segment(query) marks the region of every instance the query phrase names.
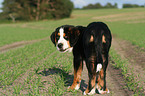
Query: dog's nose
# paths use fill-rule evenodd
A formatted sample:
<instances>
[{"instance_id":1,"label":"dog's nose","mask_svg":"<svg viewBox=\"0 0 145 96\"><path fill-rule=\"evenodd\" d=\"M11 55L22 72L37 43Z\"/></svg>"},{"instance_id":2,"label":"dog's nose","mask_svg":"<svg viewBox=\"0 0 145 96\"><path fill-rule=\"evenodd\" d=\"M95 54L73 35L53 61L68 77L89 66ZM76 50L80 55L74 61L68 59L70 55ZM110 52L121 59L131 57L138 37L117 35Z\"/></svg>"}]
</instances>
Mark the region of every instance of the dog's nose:
<instances>
[{"instance_id":1,"label":"dog's nose","mask_svg":"<svg viewBox=\"0 0 145 96\"><path fill-rule=\"evenodd\" d=\"M58 45L58 48L62 48L63 46L62 42L61 44L60 42Z\"/></svg>"}]
</instances>

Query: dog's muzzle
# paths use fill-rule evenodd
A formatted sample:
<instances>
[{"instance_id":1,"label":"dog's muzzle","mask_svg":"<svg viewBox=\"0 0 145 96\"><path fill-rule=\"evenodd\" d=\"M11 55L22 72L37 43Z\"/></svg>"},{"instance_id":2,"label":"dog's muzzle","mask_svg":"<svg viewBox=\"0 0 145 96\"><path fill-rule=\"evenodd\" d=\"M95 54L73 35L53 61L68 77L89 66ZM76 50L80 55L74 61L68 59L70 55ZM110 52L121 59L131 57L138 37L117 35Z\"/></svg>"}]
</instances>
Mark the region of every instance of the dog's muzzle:
<instances>
[{"instance_id":1,"label":"dog's muzzle","mask_svg":"<svg viewBox=\"0 0 145 96\"><path fill-rule=\"evenodd\" d=\"M62 43L58 43L57 45L57 49L61 52L66 52L67 51L71 52L72 50L72 46L71 48L67 47L69 48L64 48L64 44Z\"/></svg>"}]
</instances>

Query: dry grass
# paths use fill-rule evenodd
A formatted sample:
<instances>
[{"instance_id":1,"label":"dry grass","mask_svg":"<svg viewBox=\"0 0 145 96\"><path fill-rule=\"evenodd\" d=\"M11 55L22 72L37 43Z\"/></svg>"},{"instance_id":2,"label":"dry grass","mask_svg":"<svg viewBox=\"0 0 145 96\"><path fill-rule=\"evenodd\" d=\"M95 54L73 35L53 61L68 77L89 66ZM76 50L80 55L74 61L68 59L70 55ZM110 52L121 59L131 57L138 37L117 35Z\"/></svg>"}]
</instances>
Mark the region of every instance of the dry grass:
<instances>
[{"instance_id":1,"label":"dry grass","mask_svg":"<svg viewBox=\"0 0 145 96\"><path fill-rule=\"evenodd\" d=\"M145 12L130 12L126 13L124 13L116 14L103 16L93 17L91 18L97 20L103 19L105 21L110 22L123 21L130 21L134 20L132 21L136 20L136 21L141 19L145 19ZM140 23L139 21L138 23Z\"/></svg>"}]
</instances>

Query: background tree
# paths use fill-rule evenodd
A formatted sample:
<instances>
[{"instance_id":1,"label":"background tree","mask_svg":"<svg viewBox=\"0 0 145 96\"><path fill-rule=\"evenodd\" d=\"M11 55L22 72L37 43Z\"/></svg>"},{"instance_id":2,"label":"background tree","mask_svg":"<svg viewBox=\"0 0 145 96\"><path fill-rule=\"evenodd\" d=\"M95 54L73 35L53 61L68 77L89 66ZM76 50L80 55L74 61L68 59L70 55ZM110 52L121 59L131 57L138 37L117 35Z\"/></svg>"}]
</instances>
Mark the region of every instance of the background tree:
<instances>
[{"instance_id":1,"label":"background tree","mask_svg":"<svg viewBox=\"0 0 145 96\"><path fill-rule=\"evenodd\" d=\"M4 13L2 13L6 20L7 19L12 19L13 21L18 20L36 20L49 19L53 18L55 19L69 17L72 11L73 7L73 3L69 0L4 0L3 5L3 9L2 7L3 12Z\"/></svg>"},{"instance_id":2,"label":"background tree","mask_svg":"<svg viewBox=\"0 0 145 96\"><path fill-rule=\"evenodd\" d=\"M103 6L99 3L95 3L97 4L88 4L88 5L83 7L83 9L96 9L103 8Z\"/></svg>"},{"instance_id":3,"label":"background tree","mask_svg":"<svg viewBox=\"0 0 145 96\"><path fill-rule=\"evenodd\" d=\"M123 8L134 8L141 7L145 7L143 5L139 6L141 5L133 4L123 4Z\"/></svg>"},{"instance_id":4,"label":"background tree","mask_svg":"<svg viewBox=\"0 0 145 96\"><path fill-rule=\"evenodd\" d=\"M51 2L51 9L54 11L51 11L52 17L55 18L59 19L60 18L64 18L69 17L72 11L73 7L73 3L72 3L68 0L53 0L49 1Z\"/></svg>"},{"instance_id":5,"label":"background tree","mask_svg":"<svg viewBox=\"0 0 145 96\"><path fill-rule=\"evenodd\" d=\"M117 8L117 4L116 2L113 6L111 3L107 3L107 4L103 6L99 3L95 3L97 4L88 4L88 5L83 7L83 9L94 9L107 8Z\"/></svg>"},{"instance_id":6,"label":"background tree","mask_svg":"<svg viewBox=\"0 0 145 96\"><path fill-rule=\"evenodd\" d=\"M116 2L113 6L111 3L107 3L104 7L105 8L117 8L117 4Z\"/></svg>"}]
</instances>

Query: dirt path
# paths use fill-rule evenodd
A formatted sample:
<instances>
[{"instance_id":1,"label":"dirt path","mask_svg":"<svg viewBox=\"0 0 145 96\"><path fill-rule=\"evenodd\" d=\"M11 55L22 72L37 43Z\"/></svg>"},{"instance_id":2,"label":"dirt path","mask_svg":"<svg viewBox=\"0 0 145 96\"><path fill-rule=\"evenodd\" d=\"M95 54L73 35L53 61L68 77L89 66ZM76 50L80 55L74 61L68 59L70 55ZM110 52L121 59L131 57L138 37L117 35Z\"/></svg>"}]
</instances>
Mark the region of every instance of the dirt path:
<instances>
[{"instance_id":1,"label":"dirt path","mask_svg":"<svg viewBox=\"0 0 145 96\"><path fill-rule=\"evenodd\" d=\"M122 59L126 58L128 60L129 64L129 66L128 66L133 72L136 78L135 79L140 82L138 87L144 86L142 90L144 90L145 86L145 68L145 50L140 48L136 46L134 46L130 43L124 40L121 40L114 37L113 39L112 46L117 52L120 56L121 54ZM111 93L102 95L98 94L92 95L95 96L118 96L116 95L123 96L132 96L134 92L129 90L128 89L126 85L125 80L122 75L121 70L122 69L116 69L112 66L112 62L111 60L107 69L107 74L106 78L107 82L107 86ZM82 76L81 88L80 89L78 94L76 95L82 95L83 92L87 87L88 78L86 66L84 65ZM74 73L70 74L73 75L73 74Z\"/></svg>"},{"instance_id":2,"label":"dirt path","mask_svg":"<svg viewBox=\"0 0 145 96\"><path fill-rule=\"evenodd\" d=\"M143 87L142 92L143 90L144 95L145 93L145 49L142 48L142 49L136 46L131 44L130 42L116 38L114 36L112 46L122 58L123 59L127 59L129 64L128 65L128 66L130 70L128 70L130 73L133 72L134 77L137 82L138 82L139 86L136 87Z\"/></svg>"},{"instance_id":3,"label":"dirt path","mask_svg":"<svg viewBox=\"0 0 145 96\"><path fill-rule=\"evenodd\" d=\"M110 64L108 67L107 72L107 77L106 75L107 79L106 77L107 82L107 86L110 92L109 94L95 94L92 96L118 96L116 95L123 96L132 96L133 92L128 90L129 89L125 88L126 84L124 81L124 79L122 75L121 74L121 70L120 70L113 68L114 67ZM81 95L82 95L83 91L85 91L86 87L87 89L88 78L86 66L85 65L83 71L82 76L82 80L81 87L78 94Z\"/></svg>"},{"instance_id":4,"label":"dirt path","mask_svg":"<svg viewBox=\"0 0 145 96\"><path fill-rule=\"evenodd\" d=\"M111 61L110 63L107 70L107 77L106 75L107 79L106 77L107 82L107 86L110 92L109 94L97 94L97 93L92 96L118 96L116 95L123 96L132 96L133 92L134 91L129 91L126 87L125 88L126 84L122 75L121 74L121 70L117 69L116 69L112 66ZM82 94L85 90L87 88L88 78L88 74L87 76L88 72L85 64L83 70L82 74L82 78L80 90L78 90L77 96L83 96ZM68 95L64 95L66 96L70 96L70 94L66 94ZM72 72L71 75L73 75Z\"/></svg>"},{"instance_id":5,"label":"dirt path","mask_svg":"<svg viewBox=\"0 0 145 96\"><path fill-rule=\"evenodd\" d=\"M34 40L28 41L23 41L17 42L10 44L5 45L1 47L0 48L0 53L6 52L7 51L11 49L18 48L28 44L33 44L31 43L39 42L39 41L48 39L48 37L46 37L46 38Z\"/></svg>"},{"instance_id":6,"label":"dirt path","mask_svg":"<svg viewBox=\"0 0 145 96\"><path fill-rule=\"evenodd\" d=\"M113 40L112 47L120 54L122 58L128 58L129 61L131 65L128 67L133 68L134 68L134 74L136 75L140 74L139 78L137 78L138 80L142 82L139 84L142 84L145 89L145 82L142 80L145 80L145 75L144 77L145 69L145 64L144 60L145 56L145 52L144 49L140 50L137 50L140 48L132 46L129 42L128 42L114 38ZM128 90L125 86L126 86L125 80L121 74L121 70L117 69L115 69L112 65L112 64L111 60L107 70L107 74L106 78L107 82L107 86L111 93L102 95L98 94L93 95L96 96L118 96L116 95L123 96L132 96L133 92ZM18 42L0 47L0 53L5 52L11 49L16 48L23 46L27 44L36 43L34 42L39 42L39 41L48 39L48 37L46 38L37 40L27 41ZM83 92L84 92L87 87L88 78L86 66L84 64L84 67L82 75L82 79L80 91L79 89L76 95L81 96ZM66 93L65 96L70 96L71 93ZM69 74L72 76L73 76L73 72ZM73 79L73 78L74 77L70 78Z\"/></svg>"}]
</instances>

